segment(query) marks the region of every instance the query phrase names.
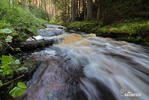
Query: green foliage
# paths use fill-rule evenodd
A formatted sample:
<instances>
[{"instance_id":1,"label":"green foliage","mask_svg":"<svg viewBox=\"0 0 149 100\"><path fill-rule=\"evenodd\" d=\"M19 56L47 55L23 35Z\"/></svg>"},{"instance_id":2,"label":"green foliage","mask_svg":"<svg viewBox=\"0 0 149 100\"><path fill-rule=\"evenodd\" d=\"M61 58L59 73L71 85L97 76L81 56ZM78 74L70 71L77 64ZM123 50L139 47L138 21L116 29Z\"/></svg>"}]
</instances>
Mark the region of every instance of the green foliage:
<instances>
[{"instance_id":1,"label":"green foliage","mask_svg":"<svg viewBox=\"0 0 149 100\"><path fill-rule=\"evenodd\" d=\"M1 77L0 84L0 88L3 87L3 83L8 83L8 81L11 82L8 80L12 80L13 77L14 79L14 75L18 73L20 71L28 70L26 67L20 66L21 64L19 60L17 58L16 60L11 56L7 56L3 55L1 58L0 73L0 79ZM24 83L20 82L18 82L17 87L15 87L13 88L15 82L12 81L12 83L8 84L7 91L11 91L8 93L13 97L15 98L24 94L26 90L26 85ZM6 91L5 95L7 93Z\"/></svg>"},{"instance_id":2,"label":"green foliage","mask_svg":"<svg viewBox=\"0 0 149 100\"><path fill-rule=\"evenodd\" d=\"M43 20L34 16L33 14L24 8L23 8L15 2L13 1L12 5L9 1L10 0L1 0L0 3L0 29L9 28L14 29L18 34L17 38L19 38L16 40L23 40L27 38L31 35L35 35L36 34L38 29L41 28L43 28L43 24L44 24L47 22ZM25 33L29 32L33 34L31 34L29 35Z\"/></svg>"},{"instance_id":3,"label":"green foliage","mask_svg":"<svg viewBox=\"0 0 149 100\"><path fill-rule=\"evenodd\" d=\"M37 30L41 28L44 28L44 25L42 24L49 23L44 20L40 18L38 18L28 10L17 3L19 1L17 0L13 0L12 4L11 2L10 4L9 0L0 0L0 55L6 52L6 50L11 49L12 51L11 45L15 44L16 42L23 41L29 37L37 34Z\"/></svg>"},{"instance_id":4,"label":"green foliage","mask_svg":"<svg viewBox=\"0 0 149 100\"><path fill-rule=\"evenodd\" d=\"M2 59L2 64L0 68L0 72L2 73L2 76L8 76L13 77L13 71L12 66L15 61L14 60L12 57L13 56L2 56L1 61Z\"/></svg>"},{"instance_id":5,"label":"green foliage","mask_svg":"<svg viewBox=\"0 0 149 100\"><path fill-rule=\"evenodd\" d=\"M13 30L6 28L4 29L0 29L0 40L4 40L3 43L4 45L5 43L4 42L8 43L11 42L12 42L13 36L17 35L14 33L13 34ZM3 45L1 45L0 48L1 49Z\"/></svg>"},{"instance_id":6,"label":"green foliage","mask_svg":"<svg viewBox=\"0 0 149 100\"><path fill-rule=\"evenodd\" d=\"M0 29L9 28L11 28L11 24L6 22L7 21L1 20L0 21Z\"/></svg>"},{"instance_id":7,"label":"green foliage","mask_svg":"<svg viewBox=\"0 0 149 100\"><path fill-rule=\"evenodd\" d=\"M66 26L70 29L74 29L75 30L88 32L92 32L92 30L95 26L99 26L99 27L103 24L102 21L96 22L98 21L84 21L80 22L78 21L74 21L76 22L68 23Z\"/></svg>"},{"instance_id":8,"label":"green foliage","mask_svg":"<svg viewBox=\"0 0 149 100\"><path fill-rule=\"evenodd\" d=\"M14 98L21 96L26 92L27 88L25 84L21 82L18 82L16 87L15 87L8 93Z\"/></svg>"},{"instance_id":9,"label":"green foliage","mask_svg":"<svg viewBox=\"0 0 149 100\"><path fill-rule=\"evenodd\" d=\"M7 13L7 16L10 16L8 17L3 18L8 21L10 24L11 22L12 27L17 31L22 32L27 32L24 30L28 30L35 34L36 34L37 30L38 29L44 27L41 25L45 23L45 21L37 18L28 11L27 11L24 9L18 6L19 7L13 8L12 8L10 12Z\"/></svg>"},{"instance_id":10,"label":"green foliage","mask_svg":"<svg viewBox=\"0 0 149 100\"><path fill-rule=\"evenodd\" d=\"M7 76L8 75L12 77L13 77L13 68L11 68L15 66L13 65L15 61L14 60L12 57L13 56L2 56L2 60L1 58L2 62L0 73L1 72L3 76Z\"/></svg>"},{"instance_id":11,"label":"green foliage","mask_svg":"<svg viewBox=\"0 0 149 100\"><path fill-rule=\"evenodd\" d=\"M3 55L1 59L2 64L0 66L0 72L3 77L7 77L12 78L14 74L14 72L17 72L21 70L26 70L26 67L20 67L19 64L20 66L20 62L17 58L17 60L13 59L13 57L11 56L7 56Z\"/></svg>"}]
</instances>

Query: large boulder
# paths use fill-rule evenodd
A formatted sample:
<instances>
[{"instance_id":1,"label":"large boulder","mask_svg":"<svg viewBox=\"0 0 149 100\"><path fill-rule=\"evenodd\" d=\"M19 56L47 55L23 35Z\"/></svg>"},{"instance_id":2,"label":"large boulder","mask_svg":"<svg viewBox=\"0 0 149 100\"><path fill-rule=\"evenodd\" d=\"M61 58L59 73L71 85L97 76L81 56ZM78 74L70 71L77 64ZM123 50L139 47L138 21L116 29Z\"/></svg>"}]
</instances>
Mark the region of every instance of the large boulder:
<instances>
[{"instance_id":1,"label":"large boulder","mask_svg":"<svg viewBox=\"0 0 149 100\"><path fill-rule=\"evenodd\" d=\"M38 35L45 37L55 36L63 34L65 31L64 29L66 28L60 25L56 25L46 24L47 29L46 27L46 29L42 29L38 30Z\"/></svg>"}]
</instances>

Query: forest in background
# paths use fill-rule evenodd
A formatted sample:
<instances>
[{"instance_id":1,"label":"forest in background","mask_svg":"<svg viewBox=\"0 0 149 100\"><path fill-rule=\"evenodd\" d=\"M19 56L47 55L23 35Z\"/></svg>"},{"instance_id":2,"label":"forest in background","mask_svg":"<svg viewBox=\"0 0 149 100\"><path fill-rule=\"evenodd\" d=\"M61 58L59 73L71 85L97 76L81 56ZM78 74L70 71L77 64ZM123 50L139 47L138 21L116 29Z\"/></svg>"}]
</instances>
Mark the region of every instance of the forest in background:
<instances>
[{"instance_id":1,"label":"forest in background","mask_svg":"<svg viewBox=\"0 0 149 100\"><path fill-rule=\"evenodd\" d=\"M19 0L20 3L26 5L27 7L34 6L41 8L47 12L49 15L51 20L52 19L62 21L75 21L92 20L103 20L106 24L110 23L124 19L128 18L139 17L147 18L149 15L149 1L147 0Z\"/></svg>"}]
</instances>

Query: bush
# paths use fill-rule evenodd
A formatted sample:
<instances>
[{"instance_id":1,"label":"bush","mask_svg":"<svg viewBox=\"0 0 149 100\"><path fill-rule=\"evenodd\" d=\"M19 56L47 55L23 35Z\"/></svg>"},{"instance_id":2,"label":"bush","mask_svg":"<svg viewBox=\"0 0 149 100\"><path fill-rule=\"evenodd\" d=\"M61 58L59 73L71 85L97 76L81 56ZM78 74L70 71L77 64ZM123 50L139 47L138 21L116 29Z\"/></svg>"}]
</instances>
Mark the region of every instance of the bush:
<instances>
[{"instance_id":1,"label":"bush","mask_svg":"<svg viewBox=\"0 0 149 100\"><path fill-rule=\"evenodd\" d=\"M5 0L1 0L0 3L0 13L1 11L0 19L1 21L0 22L3 22L2 25L0 23L0 28L6 28L11 26L17 32L19 36L24 38L28 37L26 33L29 31L33 35L35 35L36 34L38 29L41 28L43 28L43 24L47 22L42 19L36 17L31 13L24 8L21 7L21 6L14 2L15 3L9 3L9 1Z\"/></svg>"},{"instance_id":2,"label":"bush","mask_svg":"<svg viewBox=\"0 0 149 100\"><path fill-rule=\"evenodd\" d=\"M0 31L2 30L2 32L0 32L0 51L0 55L7 52L8 49L11 49L12 51L11 45L15 45L13 44L20 42L18 41L23 41L27 39L29 37L37 34L37 30L45 27L43 24L48 23L48 22L40 18L38 18L29 11L24 8L17 3L17 1L13 0L12 4L11 2L10 4L9 0L0 0ZM10 30L13 32L10 34L4 34L3 30ZM13 43L10 43L11 42Z\"/></svg>"}]
</instances>

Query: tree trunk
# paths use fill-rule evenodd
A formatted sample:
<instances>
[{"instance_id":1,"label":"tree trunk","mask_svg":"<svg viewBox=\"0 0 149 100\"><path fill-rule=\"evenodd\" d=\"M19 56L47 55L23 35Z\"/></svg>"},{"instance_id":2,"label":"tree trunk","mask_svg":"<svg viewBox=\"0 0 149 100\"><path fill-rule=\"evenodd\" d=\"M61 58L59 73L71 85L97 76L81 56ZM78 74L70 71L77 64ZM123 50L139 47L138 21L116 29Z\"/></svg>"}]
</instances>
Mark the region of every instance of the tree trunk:
<instances>
[{"instance_id":1,"label":"tree trunk","mask_svg":"<svg viewBox=\"0 0 149 100\"><path fill-rule=\"evenodd\" d=\"M87 17L87 11L86 4L86 0L82 0L83 6L83 11L84 19L88 18Z\"/></svg>"},{"instance_id":2,"label":"tree trunk","mask_svg":"<svg viewBox=\"0 0 149 100\"><path fill-rule=\"evenodd\" d=\"M97 20L100 20L103 16L102 11L103 13L103 0L98 0L98 5L97 16Z\"/></svg>"},{"instance_id":3,"label":"tree trunk","mask_svg":"<svg viewBox=\"0 0 149 100\"><path fill-rule=\"evenodd\" d=\"M76 4L76 0L71 0L72 13L72 21L75 21L77 16L77 9Z\"/></svg>"},{"instance_id":4,"label":"tree trunk","mask_svg":"<svg viewBox=\"0 0 149 100\"><path fill-rule=\"evenodd\" d=\"M92 18L92 6L93 4L92 0L88 0L87 11L87 20L91 20Z\"/></svg>"}]
</instances>

